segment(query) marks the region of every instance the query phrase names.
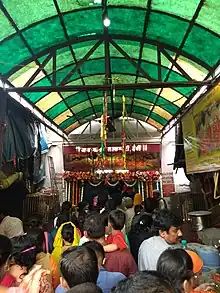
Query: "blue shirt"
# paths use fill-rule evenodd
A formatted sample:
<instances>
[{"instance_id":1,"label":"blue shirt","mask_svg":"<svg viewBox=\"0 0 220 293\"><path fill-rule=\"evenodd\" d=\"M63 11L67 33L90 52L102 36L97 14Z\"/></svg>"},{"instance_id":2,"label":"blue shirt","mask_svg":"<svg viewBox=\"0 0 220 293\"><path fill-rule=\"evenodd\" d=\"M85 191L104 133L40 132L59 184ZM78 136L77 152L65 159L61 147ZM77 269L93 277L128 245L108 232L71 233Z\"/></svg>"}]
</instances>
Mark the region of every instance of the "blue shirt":
<instances>
[{"instance_id":1,"label":"blue shirt","mask_svg":"<svg viewBox=\"0 0 220 293\"><path fill-rule=\"evenodd\" d=\"M116 272L111 272L107 271L102 267L100 267L100 270L99 275L97 281L97 286L98 286L102 289L103 293L109 293L111 289L115 286L122 280L126 279L126 278L122 273Z\"/></svg>"},{"instance_id":2,"label":"blue shirt","mask_svg":"<svg viewBox=\"0 0 220 293\"><path fill-rule=\"evenodd\" d=\"M126 278L122 273L116 272L109 272L107 271L102 267L101 266L97 281L97 286L98 286L102 289L103 293L109 293L111 289L115 286L122 280L126 279ZM64 293L67 291L60 285L56 288L55 293Z\"/></svg>"}]
</instances>

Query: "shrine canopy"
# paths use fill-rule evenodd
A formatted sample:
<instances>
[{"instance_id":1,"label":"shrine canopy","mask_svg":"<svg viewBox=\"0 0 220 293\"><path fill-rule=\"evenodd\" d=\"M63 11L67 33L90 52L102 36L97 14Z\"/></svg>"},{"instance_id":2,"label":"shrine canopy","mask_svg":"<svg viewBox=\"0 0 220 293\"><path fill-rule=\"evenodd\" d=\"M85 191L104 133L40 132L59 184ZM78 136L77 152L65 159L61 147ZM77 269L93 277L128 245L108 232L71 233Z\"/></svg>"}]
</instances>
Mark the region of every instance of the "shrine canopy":
<instances>
[{"instance_id":1,"label":"shrine canopy","mask_svg":"<svg viewBox=\"0 0 220 293\"><path fill-rule=\"evenodd\" d=\"M220 43L219 31L220 25L220 1L212 0L147 0L111 0L107 1L93 0L21 0L1 0L0 5L1 10L0 17L0 71L3 80L8 81L15 87L29 87L36 88L40 86L67 85L125 84L146 83L154 81L169 82L189 82L193 80L200 81L210 78L217 67L219 61ZM122 95L126 96L126 111L128 116L147 122L161 131L167 124L194 95L199 88L195 86L187 87L179 86L174 88L138 89L125 89L108 92L108 114L114 118L121 116L122 110ZM82 90L73 92L37 92L24 92L23 97L33 105L50 121L67 134L79 126L102 115L103 105L103 90ZM104 28L103 21L103 9L111 22L109 28Z\"/></svg>"}]
</instances>

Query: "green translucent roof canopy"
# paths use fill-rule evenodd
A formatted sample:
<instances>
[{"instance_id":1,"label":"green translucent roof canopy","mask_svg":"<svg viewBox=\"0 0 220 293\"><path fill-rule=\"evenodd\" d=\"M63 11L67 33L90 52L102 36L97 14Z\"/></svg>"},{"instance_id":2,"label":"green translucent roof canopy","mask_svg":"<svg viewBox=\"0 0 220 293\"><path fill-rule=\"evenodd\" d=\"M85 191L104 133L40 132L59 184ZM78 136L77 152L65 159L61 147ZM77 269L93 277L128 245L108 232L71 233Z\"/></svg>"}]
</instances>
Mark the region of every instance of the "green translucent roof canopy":
<instances>
[{"instance_id":1,"label":"green translucent roof canopy","mask_svg":"<svg viewBox=\"0 0 220 293\"><path fill-rule=\"evenodd\" d=\"M5 80L9 81L15 87L29 86L33 87L59 85L88 85L110 83L115 84L144 83L152 81L177 81L203 80L212 74L219 63L220 41L219 31L220 25L220 1L212 0L180 0L108 0L107 5L107 10L111 23L108 29L104 29L102 19L103 7L98 0L21 0L1 0L0 5L1 10L0 17L0 72ZM116 90L114 98L108 97L108 103L109 115L116 117L121 116L122 108L122 95L126 96L126 109L129 116L145 121L161 130L168 122L192 97L195 92L195 87L178 87L162 89ZM102 115L103 91L85 91L75 92L30 92L24 93L24 98L34 105L51 121L68 134L75 128L84 123Z\"/></svg>"}]
</instances>

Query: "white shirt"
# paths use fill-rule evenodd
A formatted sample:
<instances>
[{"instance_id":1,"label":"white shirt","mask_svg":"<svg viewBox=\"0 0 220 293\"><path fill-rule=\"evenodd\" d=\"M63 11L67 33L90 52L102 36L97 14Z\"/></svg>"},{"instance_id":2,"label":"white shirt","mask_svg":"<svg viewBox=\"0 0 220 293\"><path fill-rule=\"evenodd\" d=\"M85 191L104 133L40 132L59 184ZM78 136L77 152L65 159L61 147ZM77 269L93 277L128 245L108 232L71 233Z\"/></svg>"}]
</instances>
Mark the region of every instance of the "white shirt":
<instances>
[{"instance_id":1,"label":"white shirt","mask_svg":"<svg viewBox=\"0 0 220 293\"><path fill-rule=\"evenodd\" d=\"M157 262L160 256L164 251L170 247L170 246L164 239L159 236L154 236L142 242L141 247L140 245L138 256L138 267L139 271L150 270L156 270L157 266Z\"/></svg>"},{"instance_id":2,"label":"white shirt","mask_svg":"<svg viewBox=\"0 0 220 293\"><path fill-rule=\"evenodd\" d=\"M81 238L79 242L79 246L81 246L85 243L90 241L89 240L86 236L85 236L81 237Z\"/></svg>"},{"instance_id":3,"label":"white shirt","mask_svg":"<svg viewBox=\"0 0 220 293\"><path fill-rule=\"evenodd\" d=\"M0 235L4 235L8 237L8 238L12 238L18 236L20 236L24 234L23 228L23 224L21 220L18 218L14 217L6 216L2 221L0 225Z\"/></svg>"}]
</instances>

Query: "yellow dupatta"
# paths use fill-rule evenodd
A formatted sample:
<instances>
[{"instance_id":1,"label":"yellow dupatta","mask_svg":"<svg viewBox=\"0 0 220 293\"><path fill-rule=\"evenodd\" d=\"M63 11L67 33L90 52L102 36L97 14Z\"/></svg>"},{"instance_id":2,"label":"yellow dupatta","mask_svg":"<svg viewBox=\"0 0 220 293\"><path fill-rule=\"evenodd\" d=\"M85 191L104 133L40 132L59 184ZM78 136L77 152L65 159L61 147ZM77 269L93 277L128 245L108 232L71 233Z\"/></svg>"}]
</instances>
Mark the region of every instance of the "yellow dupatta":
<instances>
[{"instance_id":1,"label":"yellow dupatta","mask_svg":"<svg viewBox=\"0 0 220 293\"><path fill-rule=\"evenodd\" d=\"M55 237L54 244L54 249L52 253L52 257L53 256L55 261L59 264L60 259L63 252L63 239L61 234L63 226L67 224L71 224L74 228L74 240L71 246L78 246L80 239L80 237L77 230L76 226L71 222L67 222L63 224L62 224L58 230Z\"/></svg>"}]
</instances>

